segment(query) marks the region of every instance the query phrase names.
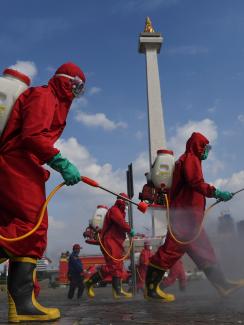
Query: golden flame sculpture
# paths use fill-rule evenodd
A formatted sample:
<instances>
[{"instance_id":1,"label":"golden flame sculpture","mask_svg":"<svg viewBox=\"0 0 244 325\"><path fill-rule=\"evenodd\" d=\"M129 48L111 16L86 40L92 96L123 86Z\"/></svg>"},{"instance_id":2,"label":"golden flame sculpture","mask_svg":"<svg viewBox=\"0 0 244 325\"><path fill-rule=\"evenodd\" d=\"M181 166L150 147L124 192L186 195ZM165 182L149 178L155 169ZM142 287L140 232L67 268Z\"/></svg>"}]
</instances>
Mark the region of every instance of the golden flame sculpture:
<instances>
[{"instance_id":1,"label":"golden flame sculpture","mask_svg":"<svg viewBox=\"0 0 244 325\"><path fill-rule=\"evenodd\" d=\"M153 29L151 21L149 17L148 18L147 16L146 21L144 32L153 33L155 32L154 27Z\"/></svg>"}]
</instances>

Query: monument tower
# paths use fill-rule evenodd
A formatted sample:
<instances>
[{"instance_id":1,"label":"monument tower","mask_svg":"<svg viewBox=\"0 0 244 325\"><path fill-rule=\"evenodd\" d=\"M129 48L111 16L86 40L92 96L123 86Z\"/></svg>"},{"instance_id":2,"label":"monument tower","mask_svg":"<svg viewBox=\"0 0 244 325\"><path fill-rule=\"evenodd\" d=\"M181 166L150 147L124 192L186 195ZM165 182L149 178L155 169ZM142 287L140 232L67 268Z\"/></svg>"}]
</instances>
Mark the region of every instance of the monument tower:
<instances>
[{"instance_id":1,"label":"monument tower","mask_svg":"<svg viewBox=\"0 0 244 325\"><path fill-rule=\"evenodd\" d=\"M146 62L146 71L147 93L148 123L149 153L150 170L156 157L158 149L166 149L166 141L163 111L161 96L160 80L159 76L157 55L159 54L163 40L161 33L154 31L149 17L147 17L144 32L140 33L139 40L139 53L145 54ZM166 220L166 212L163 210L158 211L153 209L152 214L152 222L153 236L161 236L165 234L167 229Z\"/></svg>"}]
</instances>

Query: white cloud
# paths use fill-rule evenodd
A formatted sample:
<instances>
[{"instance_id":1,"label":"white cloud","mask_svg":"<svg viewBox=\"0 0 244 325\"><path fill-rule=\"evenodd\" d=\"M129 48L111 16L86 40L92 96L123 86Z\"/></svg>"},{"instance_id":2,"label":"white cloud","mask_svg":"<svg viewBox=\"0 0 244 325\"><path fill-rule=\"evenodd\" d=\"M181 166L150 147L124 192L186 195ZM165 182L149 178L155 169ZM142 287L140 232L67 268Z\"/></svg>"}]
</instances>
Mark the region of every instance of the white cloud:
<instances>
[{"instance_id":1,"label":"white cloud","mask_svg":"<svg viewBox=\"0 0 244 325\"><path fill-rule=\"evenodd\" d=\"M118 128L127 128L127 124L123 122L117 122L117 123L107 118L105 114L104 113L88 114L84 112L79 111L78 113L77 111L76 119L77 121L82 123L87 126L92 127L102 127L104 130L109 131L114 130Z\"/></svg>"},{"instance_id":2,"label":"white cloud","mask_svg":"<svg viewBox=\"0 0 244 325\"><path fill-rule=\"evenodd\" d=\"M95 87L91 87L89 90L89 95L92 95L100 93L102 89L98 87L93 86Z\"/></svg>"},{"instance_id":3,"label":"white cloud","mask_svg":"<svg viewBox=\"0 0 244 325\"><path fill-rule=\"evenodd\" d=\"M212 209L211 214L216 215L214 216L219 216L221 212L226 211L230 212L235 221L243 220L244 219L243 210L244 190L234 196L230 201L224 202L219 203L216 207ZM235 192L243 188L244 188L244 170L241 170L241 171L233 173L230 177L226 178L221 178L217 179L214 181L214 185L218 188L222 190L226 190L228 191Z\"/></svg>"},{"instance_id":4,"label":"white cloud","mask_svg":"<svg viewBox=\"0 0 244 325\"><path fill-rule=\"evenodd\" d=\"M239 189L244 187L244 170L237 172L232 174L231 177L227 178L221 178L217 179L214 183L217 187L225 188L233 192L239 190Z\"/></svg>"},{"instance_id":5,"label":"white cloud","mask_svg":"<svg viewBox=\"0 0 244 325\"><path fill-rule=\"evenodd\" d=\"M75 100L73 100L72 104L71 109L79 109L84 108L88 106L88 101L86 97L83 96L79 98L75 98Z\"/></svg>"},{"instance_id":6,"label":"white cloud","mask_svg":"<svg viewBox=\"0 0 244 325\"><path fill-rule=\"evenodd\" d=\"M9 67L13 69L14 69L24 74L25 74L31 78L29 79L33 79L37 74L37 68L34 62L30 61L18 61L13 65Z\"/></svg>"},{"instance_id":7,"label":"white cloud","mask_svg":"<svg viewBox=\"0 0 244 325\"><path fill-rule=\"evenodd\" d=\"M244 115L243 114L239 114L241 115L238 115L238 120L242 123L244 123Z\"/></svg>"},{"instance_id":8,"label":"white cloud","mask_svg":"<svg viewBox=\"0 0 244 325\"><path fill-rule=\"evenodd\" d=\"M199 132L206 136L210 142L211 143L213 144L216 140L218 135L217 128L216 124L212 120L208 119L203 119L205 120L197 121L189 121L185 124L180 126L177 126L175 130L175 135L170 138L168 142L168 148L172 149L175 153L175 156L178 156L185 151L185 148L186 142L193 132Z\"/></svg>"},{"instance_id":9,"label":"white cloud","mask_svg":"<svg viewBox=\"0 0 244 325\"><path fill-rule=\"evenodd\" d=\"M119 189L119 186L124 183L120 179L122 171L118 170L113 173L111 164L107 163L103 165L99 165L96 160L89 152L85 147L78 143L77 138L72 137L67 140L61 139L56 142L55 146L61 150L63 156L68 158L71 162L75 163L75 164L82 173L82 174L95 179L101 182L107 186L110 186L114 180L118 184L117 189Z\"/></svg>"},{"instance_id":10,"label":"white cloud","mask_svg":"<svg viewBox=\"0 0 244 325\"><path fill-rule=\"evenodd\" d=\"M171 137L167 143L167 147L173 151L176 159L185 151L186 143L189 138L193 132L199 132L206 136L211 144L214 144L218 137L218 133L217 126L213 120L207 119L199 121L188 121L185 125L177 126L174 131L175 135ZM204 164L204 169L206 173L205 174L211 178L216 176L218 172L224 170L224 164L222 161L218 160L214 152L210 151L209 157Z\"/></svg>"},{"instance_id":11,"label":"white cloud","mask_svg":"<svg viewBox=\"0 0 244 325\"><path fill-rule=\"evenodd\" d=\"M206 54L207 54L209 49L201 46L193 45L187 45L189 46L184 46L172 47L167 49L166 52L170 54L191 55Z\"/></svg>"},{"instance_id":12,"label":"white cloud","mask_svg":"<svg viewBox=\"0 0 244 325\"><path fill-rule=\"evenodd\" d=\"M49 231L54 231L58 230L65 229L65 223L63 221L55 220L54 217L49 215L48 221L49 227Z\"/></svg>"}]
</instances>

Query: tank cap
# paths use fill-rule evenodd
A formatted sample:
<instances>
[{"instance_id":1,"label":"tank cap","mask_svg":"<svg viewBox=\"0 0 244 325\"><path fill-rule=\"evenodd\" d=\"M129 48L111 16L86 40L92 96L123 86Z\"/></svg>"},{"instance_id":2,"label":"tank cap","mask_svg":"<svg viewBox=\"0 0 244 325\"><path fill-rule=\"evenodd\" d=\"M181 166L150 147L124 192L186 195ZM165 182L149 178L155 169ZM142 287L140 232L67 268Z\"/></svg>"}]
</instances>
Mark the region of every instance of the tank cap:
<instances>
[{"instance_id":1,"label":"tank cap","mask_svg":"<svg viewBox=\"0 0 244 325\"><path fill-rule=\"evenodd\" d=\"M103 208L108 210L108 207L105 205L98 205L97 208Z\"/></svg>"},{"instance_id":2,"label":"tank cap","mask_svg":"<svg viewBox=\"0 0 244 325\"><path fill-rule=\"evenodd\" d=\"M171 150L163 149L159 149L158 151L157 149L157 154L162 154L160 153L164 154L167 154L174 155L173 151Z\"/></svg>"},{"instance_id":3,"label":"tank cap","mask_svg":"<svg viewBox=\"0 0 244 325\"><path fill-rule=\"evenodd\" d=\"M30 86L31 80L28 76L18 71L13 69L8 68L3 71L4 76L5 75L9 75L14 77L20 80L26 84L28 86Z\"/></svg>"}]
</instances>

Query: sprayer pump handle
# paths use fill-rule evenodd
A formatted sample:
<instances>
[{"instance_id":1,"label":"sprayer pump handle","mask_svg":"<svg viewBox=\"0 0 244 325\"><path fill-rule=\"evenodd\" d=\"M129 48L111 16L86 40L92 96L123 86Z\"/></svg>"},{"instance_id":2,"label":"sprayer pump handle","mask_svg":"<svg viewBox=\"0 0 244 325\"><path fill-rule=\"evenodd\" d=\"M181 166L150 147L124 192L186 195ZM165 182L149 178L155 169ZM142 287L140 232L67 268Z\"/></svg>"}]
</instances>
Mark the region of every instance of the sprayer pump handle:
<instances>
[{"instance_id":1,"label":"sprayer pump handle","mask_svg":"<svg viewBox=\"0 0 244 325\"><path fill-rule=\"evenodd\" d=\"M91 186L95 187L99 187L99 184L94 180L85 176L81 176L81 181Z\"/></svg>"}]
</instances>

